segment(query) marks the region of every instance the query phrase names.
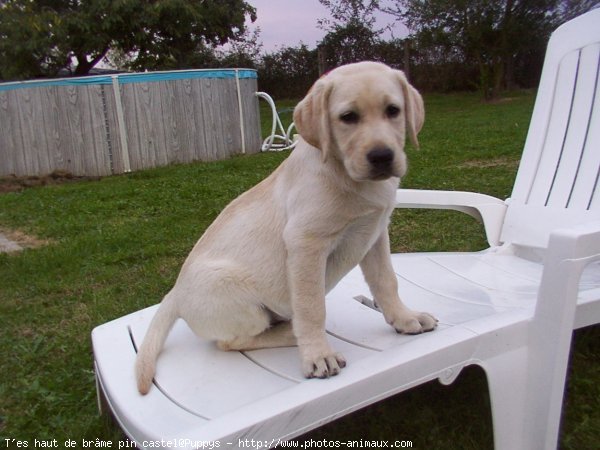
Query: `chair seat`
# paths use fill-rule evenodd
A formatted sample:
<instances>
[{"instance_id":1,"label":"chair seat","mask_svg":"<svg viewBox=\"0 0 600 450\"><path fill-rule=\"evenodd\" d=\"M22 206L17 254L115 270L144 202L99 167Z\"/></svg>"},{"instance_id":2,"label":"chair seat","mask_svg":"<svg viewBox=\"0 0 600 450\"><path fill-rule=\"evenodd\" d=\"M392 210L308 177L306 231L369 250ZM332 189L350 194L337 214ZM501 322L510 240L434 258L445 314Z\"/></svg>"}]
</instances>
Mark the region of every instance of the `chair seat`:
<instances>
[{"instance_id":1,"label":"chair seat","mask_svg":"<svg viewBox=\"0 0 600 450\"><path fill-rule=\"evenodd\" d=\"M297 348L268 349L245 352L221 352L213 343L197 338L181 319L176 323L167 340L158 361L155 384L148 395L142 397L135 388L134 365L136 351L157 308L153 306L97 327L93 333L97 379L99 388L124 431L136 442L175 439L193 446L193 442L221 440L236 447L239 439L289 439L332 419L428 380L438 378L443 382L451 382L465 365L478 362L482 339L489 335L519 334L519 325L532 318L542 270L541 264L498 249L475 253L396 254L391 257L398 277L400 294L408 307L434 313L440 321L437 331L419 336L397 335L368 299L369 290L358 267L349 273L327 297L327 331L332 346L346 357L349 366L337 376L326 380L305 380L302 376ZM583 303L600 297L600 266L596 264L587 269L582 279L579 300ZM503 345L510 345L511 339L503 339Z\"/></svg>"}]
</instances>

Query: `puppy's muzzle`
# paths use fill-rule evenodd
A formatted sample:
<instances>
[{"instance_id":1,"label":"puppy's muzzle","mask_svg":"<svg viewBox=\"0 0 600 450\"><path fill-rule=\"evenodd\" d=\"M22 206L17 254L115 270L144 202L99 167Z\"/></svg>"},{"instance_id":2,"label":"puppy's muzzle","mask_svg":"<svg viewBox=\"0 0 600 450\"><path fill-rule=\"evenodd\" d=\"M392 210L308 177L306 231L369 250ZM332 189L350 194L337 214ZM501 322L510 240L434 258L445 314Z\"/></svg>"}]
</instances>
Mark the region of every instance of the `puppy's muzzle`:
<instances>
[{"instance_id":1,"label":"puppy's muzzle","mask_svg":"<svg viewBox=\"0 0 600 450\"><path fill-rule=\"evenodd\" d=\"M370 164L370 179L375 180L384 180L394 175L394 152L388 148L377 148L370 151L366 156L367 160Z\"/></svg>"}]
</instances>

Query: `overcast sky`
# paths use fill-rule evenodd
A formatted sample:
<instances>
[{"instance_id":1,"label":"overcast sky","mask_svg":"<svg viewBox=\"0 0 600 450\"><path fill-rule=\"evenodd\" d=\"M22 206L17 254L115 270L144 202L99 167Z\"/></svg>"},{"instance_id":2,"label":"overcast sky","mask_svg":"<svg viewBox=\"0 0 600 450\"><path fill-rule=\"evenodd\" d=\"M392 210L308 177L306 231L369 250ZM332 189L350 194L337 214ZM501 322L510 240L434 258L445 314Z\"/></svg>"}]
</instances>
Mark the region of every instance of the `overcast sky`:
<instances>
[{"instance_id":1,"label":"overcast sky","mask_svg":"<svg viewBox=\"0 0 600 450\"><path fill-rule=\"evenodd\" d=\"M257 9L257 20L250 27L260 26L261 31L259 40L263 43L263 52L271 52L283 46L296 46L301 42L305 44L310 48L315 48L317 42L325 36L326 32L317 26L318 19L329 17L329 11L317 0L245 0ZM378 20L376 26L383 27L394 21L392 17L382 13L377 16ZM401 26L396 26L394 33L395 37L404 37L407 31ZM389 37L389 33L383 37Z\"/></svg>"}]
</instances>

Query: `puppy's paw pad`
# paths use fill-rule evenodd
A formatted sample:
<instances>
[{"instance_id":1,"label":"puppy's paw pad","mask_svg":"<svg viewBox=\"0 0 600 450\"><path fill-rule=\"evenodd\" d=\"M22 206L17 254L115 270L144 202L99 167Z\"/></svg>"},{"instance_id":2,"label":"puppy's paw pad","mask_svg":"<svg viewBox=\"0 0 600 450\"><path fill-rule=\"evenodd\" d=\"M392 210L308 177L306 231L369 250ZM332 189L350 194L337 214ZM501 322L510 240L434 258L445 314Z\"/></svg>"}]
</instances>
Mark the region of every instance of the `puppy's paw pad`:
<instances>
[{"instance_id":1,"label":"puppy's paw pad","mask_svg":"<svg viewBox=\"0 0 600 450\"><path fill-rule=\"evenodd\" d=\"M306 378L320 378L322 379L339 374L342 368L346 367L346 361L342 355L338 353L333 353L306 359L303 362L303 373Z\"/></svg>"}]
</instances>

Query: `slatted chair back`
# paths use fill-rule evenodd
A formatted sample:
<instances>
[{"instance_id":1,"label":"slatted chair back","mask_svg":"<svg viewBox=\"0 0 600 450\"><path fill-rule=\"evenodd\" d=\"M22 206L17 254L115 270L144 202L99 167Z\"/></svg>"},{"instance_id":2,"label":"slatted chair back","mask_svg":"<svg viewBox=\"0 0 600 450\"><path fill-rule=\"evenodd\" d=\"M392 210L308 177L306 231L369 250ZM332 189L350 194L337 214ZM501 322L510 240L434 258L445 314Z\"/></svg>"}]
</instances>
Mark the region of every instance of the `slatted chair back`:
<instances>
[{"instance_id":1,"label":"slatted chair back","mask_svg":"<svg viewBox=\"0 0 600 450\"><path fill-rule=\"evenodd\" d=\"M600 8L558 28L553 34L548 45L542 76L522 159L502 230L501 241L533 247L546 248L550 232L554 229L600 219Z\"/></svg>"}]
</instances>

